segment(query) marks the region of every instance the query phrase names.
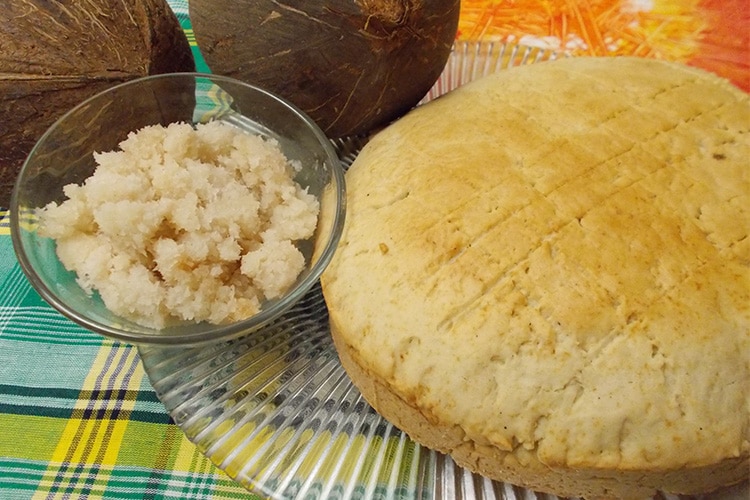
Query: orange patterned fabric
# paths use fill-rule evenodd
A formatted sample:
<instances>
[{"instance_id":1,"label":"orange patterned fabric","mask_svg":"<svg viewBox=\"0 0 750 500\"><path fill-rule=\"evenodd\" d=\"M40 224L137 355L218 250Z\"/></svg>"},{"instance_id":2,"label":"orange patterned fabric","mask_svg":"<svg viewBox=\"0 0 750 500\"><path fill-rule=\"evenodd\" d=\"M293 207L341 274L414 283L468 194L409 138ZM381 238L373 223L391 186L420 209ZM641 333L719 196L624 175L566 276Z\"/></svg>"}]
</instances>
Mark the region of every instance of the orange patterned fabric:
<instances>
[{"instance_id":1,"label":"orange patterned fabric","mask_svg":"<svg viewBox=\"0 0 750 500\"><path fill-rule=\"evenodd\" d=\"M458 36L460 40L491 39L528 45L579 55L634 55L679 61L713 71L731 80L746 91L750 90L750 0L463 0Z\"/></svg>"}]
</instances>

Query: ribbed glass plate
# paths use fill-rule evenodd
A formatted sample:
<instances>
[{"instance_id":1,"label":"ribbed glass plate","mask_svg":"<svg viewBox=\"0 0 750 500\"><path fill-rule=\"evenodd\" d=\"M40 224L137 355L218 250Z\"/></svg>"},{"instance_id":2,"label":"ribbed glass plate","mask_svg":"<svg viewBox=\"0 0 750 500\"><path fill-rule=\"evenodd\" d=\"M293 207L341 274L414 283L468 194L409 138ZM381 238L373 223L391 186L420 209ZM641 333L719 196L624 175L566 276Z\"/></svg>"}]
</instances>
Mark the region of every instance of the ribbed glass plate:
<instances>
[{"instance_id":1,"label":"ribbed glass plate","mask_svg":"<svg viewBox=\"0 0 750 500\"><path fill-rule=\"evenodd\" d=\"M173 420L210 460L253 493L273 499L550 499L555 498L482 478L457 466L449 457L420 446L377 414L364 400L341 367L330 337L327 312L319 285L314 287L297 305L264 330L242 338L214 345L189 348L142 346L138 348L149 379ZM442 75L422 102L429 101L475 78L513 66L552 59L555 55L544 50L496 43L465 43L457 44ZM345 166L350 165L365 142L356 138L334 143ZM747 498L747 484L727 491L721 498Z\"/></svg>"}]
</instances>

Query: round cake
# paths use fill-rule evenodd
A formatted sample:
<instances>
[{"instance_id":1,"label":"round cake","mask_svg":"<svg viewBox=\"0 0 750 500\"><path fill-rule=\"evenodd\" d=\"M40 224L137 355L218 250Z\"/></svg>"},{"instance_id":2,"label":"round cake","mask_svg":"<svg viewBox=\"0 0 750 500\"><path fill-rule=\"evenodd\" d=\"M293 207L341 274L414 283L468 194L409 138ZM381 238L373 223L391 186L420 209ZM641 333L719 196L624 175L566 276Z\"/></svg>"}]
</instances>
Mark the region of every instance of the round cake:
<instances>
[{"instance_id":1,"label":"round cake","mask_svg":"<svg viewBox=\"0 0 750 500\"><path fill-rule=\"evenodd\" d=\"M347 173L347 217L342 241L321 280L336 348L347 373L373 407L416 441L451 455L458 464L490 478L565 497L640 498L662 491L689 495L747 480L750 469L750 108L748 95L714 75L684 65L642 58L582 57L524 65L481 78L412 111L371 138Z\"/></svg>"}]
</instances>

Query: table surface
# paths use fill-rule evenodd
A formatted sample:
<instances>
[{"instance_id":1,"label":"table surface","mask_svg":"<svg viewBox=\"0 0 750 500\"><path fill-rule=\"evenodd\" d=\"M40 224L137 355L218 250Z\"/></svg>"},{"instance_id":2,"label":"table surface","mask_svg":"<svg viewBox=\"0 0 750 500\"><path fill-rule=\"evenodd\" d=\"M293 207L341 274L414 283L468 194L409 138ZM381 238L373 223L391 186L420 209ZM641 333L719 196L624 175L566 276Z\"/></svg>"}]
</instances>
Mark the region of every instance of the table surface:
<instances>
[{"instance_id":1,"label":"table surface","mask_svg":"<svg viewBox=\"0 0 750 500\"><path fill-rule=\"evenodd\" d=\"M8 211L0 207L0 499L59 498L159 499L164 498L248 499L257 498L216 468L184 435L164 409L146 375L134 346L114 342L81 328L54 311L33 290L20 269L12 249ZM716 72L750 91L750 15L747 0L711 0L693 1L631 0L627 1L521 0L512 1L463 0L458 38L466 40L491 39L564 51L576 55L615 55L628 54L677 60ZM193 38L186 0L169 0L193 47L199 70L208 71Z\"/></svg>"}]
</instances>

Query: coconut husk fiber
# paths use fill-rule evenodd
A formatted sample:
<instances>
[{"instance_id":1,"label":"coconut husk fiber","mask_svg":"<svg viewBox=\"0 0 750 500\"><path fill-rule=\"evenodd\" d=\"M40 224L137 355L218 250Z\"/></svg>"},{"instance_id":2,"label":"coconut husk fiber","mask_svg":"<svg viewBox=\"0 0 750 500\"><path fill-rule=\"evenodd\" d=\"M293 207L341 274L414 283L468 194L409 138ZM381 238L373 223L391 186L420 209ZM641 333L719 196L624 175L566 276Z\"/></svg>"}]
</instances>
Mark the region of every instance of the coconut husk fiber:
<instances>
[{"instance_id":1,"label":"coconut husk fiber","mask_svg":"<svg viewBox=\"0 0 750 500\"><path fill-rule=\"evenodd\" d=\"M7 0L0 11L0 207L9 207L11 191L17 175L26 157L42 134L63 114L89 97L112 86L138 77L169 72L194 71L195 67L192 51L177 18L165 0L60 0L53 2L42 0Z\"/></svg>"}]
</instances>

